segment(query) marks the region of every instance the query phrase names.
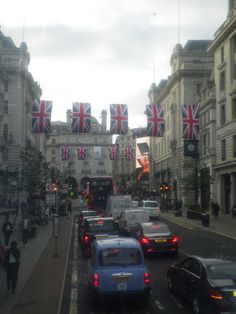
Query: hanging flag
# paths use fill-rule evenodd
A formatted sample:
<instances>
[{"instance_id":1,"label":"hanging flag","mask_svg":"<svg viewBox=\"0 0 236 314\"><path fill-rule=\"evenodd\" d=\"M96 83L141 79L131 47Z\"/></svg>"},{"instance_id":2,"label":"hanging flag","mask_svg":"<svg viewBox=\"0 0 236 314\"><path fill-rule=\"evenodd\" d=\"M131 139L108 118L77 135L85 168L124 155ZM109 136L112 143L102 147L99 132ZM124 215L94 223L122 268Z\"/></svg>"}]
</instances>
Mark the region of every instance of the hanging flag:
<instances>
[{"instance_id":1,"label":"hanging flag","mask_svg":"<svg viewBox=\"0 0 236 314\"><path fill-rule=\"evenodd\" d=\"M110 104L110 133L113 134L126 134L128 130L128 110L127 105L123 104Z\"/></svg>"},{"instance_id":2,"label":"hanging flag","mask_svg":"<svg viewBox=\"0 0 236 314\"><path fill-rule=\"evenodd\" d=\"M127 145L125 149L125 154L126 158L128 161L132 160L134 156L133 155L133 147L131 145Z\"/></svg>"},{"instance_id":3,"label":"hanging flag","mask_svg":"<svg viewBox=\"0 0 236 314\"><path fill-rule=\"evenodd\" d=\"M72 123L72 132L83 133L89 133L91 125L91 107L90 103L82 103L74 102L73 104Z\"/></svg>"},{"instance_id":4,"label":"hanging flag","mask_svg":"<svg viewBox=\"0 0 236 314\"><path fill-rule=\"evenodd\" d=\"M51 119L52 105L52 101L47 101L43 100L39 101L35 99L33 103L32 116L32 132L35 133L49 133L51 130Z\"/></svg>"},{"instance_id":5,"label":"hanging flag","mask_svg":"<svg viewBox=\"0 0 236 314\"><path fill-rule=\"evenodd\" d=\"M110 160L116 160L118 157L119 150L119 146L117 145L112 145L109 147L110 155Z\"/></svg>"},{"instance_id":6,"label":"hanging flag","mask_svg":"<svg viewBox=\"0 0 236 314\"><path fill-rule=\"evenodd\" d=\"M101 159L102 155L101 146L96 146L98 147L94 147L93 152L93 158L94 160L98 160Z\"/></svg>"},{"instance_id":7,"label":"hanging flag","mask_svg":"<svg viewBox=\"0 0 236 314\"><path fill-rule=\"evenodd\" d=\"M192 104L188 105L183 105L182 108L182 116L183 130L182 137L185 139L194 140L192 139L198 140L199 138L199 114L198 105Z\"/></svg>"},{"instance_id":8,"label":"hanging flag","mask_svg":"<svg viewBox=\"0 0 236 314\"><path fill-rule=\"evenodd\" d=\"M87 148L84 146L78 146L77 150L77 154L78 160L85 160L87 155Z\"/></svg>"},{"instance_id":9,"label":"hanging flag","mask_svg":"<svg viewBox=\"0 0 236 314\"><path fill-rule=\"evenodd\" d=\"M147 123L147 135L150 136L163 137L165 128L164 113L163 106L156 104L152 105L148 104L150 105L146 105Z\"/></svg>"},{"instance_id":10,"label":"hanging flag","mask_svg":"<svg viewBox=\"0 0 236 314\"><path fill-rule=\"evenodd\" d=\"M70 148L67 146L62 146L61 149L61 159L64 160L69 160L69 154Z\"/></svg>"}]
</instances>

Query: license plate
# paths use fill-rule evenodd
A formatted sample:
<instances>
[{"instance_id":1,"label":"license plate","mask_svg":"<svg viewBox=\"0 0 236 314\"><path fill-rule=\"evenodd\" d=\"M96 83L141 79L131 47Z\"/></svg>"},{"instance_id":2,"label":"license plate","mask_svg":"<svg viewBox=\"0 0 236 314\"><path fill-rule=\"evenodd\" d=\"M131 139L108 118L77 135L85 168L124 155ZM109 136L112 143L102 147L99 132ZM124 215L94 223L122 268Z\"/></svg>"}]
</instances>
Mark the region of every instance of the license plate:
<instances>
[{"instance_id":1,"label":"license plate","mask_svg":"<svg viewBox=\"0 0 236 314\"><path fill-rule=\"evenodd\" d=\"M117 289L120 291L126 291L127 289L127 283L125 282L119 282L117 285Z\"/></svg>"},{"instance_id":2,"label":"license plate","mask_svg":"<svg viewBox=\"0 0 236 314\"><path fill-rule=\"evenodd\" d=\"M236 297L236 291L233 291L233 296Z\"/></svg>"},{"instance_id":3,"label":"license plate","mask_svg":"<svg viewBox=\"0 0 236 314\"><path fill-rule=\"evenodd\" d=\"M168 240L164 239L159 239L154 241L157 243L164 243Z\"/></svg>"},{"instance_id":4,"label":"license plate","mask_svg":"<svg viewBox=\"0 0 236 314\"><path fill-rule=\"evenodd\" d=\"M96 236L97 241L98 240L101 240L107 238L106 236Z\"/></svg>"},{"instance_id":5,"label":"license plate","mask_svg":"<svg viewBox=\"0 0 236 314\"><path fill-rule=\"evenodd\" d=\"M121 282L124 283L125 282L126 284L127 281L131 279L131 277L129 276L114 276L112 277L113 281L115 281L121 283Z\"/></svg>"}]
</instances>

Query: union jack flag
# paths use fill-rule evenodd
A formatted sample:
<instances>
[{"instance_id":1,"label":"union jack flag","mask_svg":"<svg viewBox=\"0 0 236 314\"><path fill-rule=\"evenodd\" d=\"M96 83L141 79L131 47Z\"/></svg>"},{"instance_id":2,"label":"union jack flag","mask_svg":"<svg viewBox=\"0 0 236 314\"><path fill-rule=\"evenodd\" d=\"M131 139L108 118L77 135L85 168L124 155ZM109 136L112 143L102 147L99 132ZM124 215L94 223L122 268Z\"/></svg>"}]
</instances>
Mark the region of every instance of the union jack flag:
<instances>
[{"instance_id":1,"label":"union jack flag","mask_svg":"<svg viewBox=\"0 0 236 314\"><path fill-rule=\"evenodd\" d=\"M85 160L87 155L87 148L84 146L78 146L77 153L78 160Z\"/></svg>"},{"instance_id":2,"label":"union jack flag","mask_svg":"<svg viewBox=\"0 0 236 314\"><path fill-rule=\"evenodd\" d=\"M91 107L90 103L82 103L74 102L73 104L72 123L72 132L83 133L89 133L91 125Z\"/></svg>"},{"instance_id":3,"label":"union jack flag","mask_svg":"<svg viewBox=\"0 0 236 314\"><path fill-rule=\"evenodd\" d=\"M194 139L198 140L199 138L199 114L198 105L192 104L188 105L183 105L182 108L182 114L183 130L182 137L185 139L193 140Z\"/></svg>"},{"instance_id":4,"label":"union jack flag","mask_svg":"<svg viewBox=\"0 0 236 314\"><path fill-rule=\"evenodd\" d=\"M47 101L43 100L39 101L35 99L33 103L32 114L32 132L35 133L49 133L51 130L51 117L52 105L52 101Z\"/></svg>"},{"instance_id":5,"label":"union jack flag","mask_svg":"<svg viewBox=\"0 0 236 314\"><path fill-rule=\"evenodd\" d=\"M125 149L125 154L126 158L128 161L132 160L134 155L133 151L133 147L131 145L127 145Z\"/></svg>"},{"instance_id":6,"label":"union jack flag","mask_svg":"<svg viewBox=\"0 0 236 314\"><path fill-rule=\"evenodd\" d=\"M119 150L119 146L117 145L112 145L109 147L110 155L110 160L116 160L118 156Z\"/></svg>"},{"instance_id":7,"label":"union jack flag","mask_svg":"<svg viewBox=\"0 0 236 314\"><path fill-rule=\"evenodd\" d=\"M61 159L64 160L69 160L69 158L70 148L67 146L62 146L61 149Z\"/></svg>"},{"instance_id":8,"label":"union jack flag","mask_svg":"<svg viewBox=\"0 0 236 314\"><path fill-rule=\"evenodd\" d=\"M149 105L151 104L147 105L146 104L147 123L147 135L152 136L163 137L165 128L164 111L162 106L157 104L153 105Z\"/></svg>"},{"instance_id":9,"label":"union jack flag","mask_svg":"<svg viewBox=\"0 0 236 314\"><path fill-rule=\"evenodd\" d=\"M126 134L128 130L128 110L127 105L123 104L111 104L110 107L110 114L111 118L110 123L110 132L113 134Z\"/></svg>"}]
</instances>

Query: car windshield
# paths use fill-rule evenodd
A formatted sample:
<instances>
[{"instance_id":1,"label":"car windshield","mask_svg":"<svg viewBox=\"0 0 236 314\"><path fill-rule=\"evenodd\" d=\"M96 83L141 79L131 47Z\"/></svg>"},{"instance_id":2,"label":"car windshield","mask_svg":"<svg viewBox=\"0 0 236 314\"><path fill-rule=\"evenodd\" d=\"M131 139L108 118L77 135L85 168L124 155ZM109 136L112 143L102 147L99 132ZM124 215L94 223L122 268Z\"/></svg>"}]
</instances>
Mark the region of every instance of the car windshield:
<instances>
[{"instance_id":1,"label":"car windshield","mask_svg":"<svg viewBox=\"0 0 236 314\"><path fill-rule=\"evenodd\" d=\"M88 226L88 231L92 232L115 231L117 230L117 227L114 221L112 220L108 220L100 219L102 220L89 221Z\"/></svg>"},{"instance_id":2,"label":"car windshield","mask_svg":"<svg viewBox=\"0 0 236 314\"><path fill-rule=\"evenodd\" d=\"M229 279L236 280L236 263L228 264L230 263L223 263L221 264L211 265L206 268L208 278L213 279Z\"/></svg>"},{"instance_id":3,"label":"car windshield","mask_svg":"<svg viewBox=\"0 0 236 314\"><path fill-rule=\"evenodd\" d=\"M105 266L122 266L135 265L139 265L141 262L141 255L139 250L135 248L109 248L101 251L99 255L99 259L100 265Z\"/></svg>"},{"instance_id":4,"label":"car windshield","mask_svg":"<svg viewBox=\"0 0 236 314\"><path fill-rule=\"evenodd\" d=\"M146 234L152 234L152 233L154 234L159 233L163 234L164 233L171 233L170 229L165 225L154 224L152 225L144 225L143 228L143 233Z\"/></svg>"},{"instance_id":5,"label":"car windshield","mask_svg":"<svg viewBox=\"0 0 236 314\"><path fill-rule=\"evenodd\" d=\"M145 205L145 207L158 207L158 203L156 202L146 202Z\"/></svg>"}]
</instances>

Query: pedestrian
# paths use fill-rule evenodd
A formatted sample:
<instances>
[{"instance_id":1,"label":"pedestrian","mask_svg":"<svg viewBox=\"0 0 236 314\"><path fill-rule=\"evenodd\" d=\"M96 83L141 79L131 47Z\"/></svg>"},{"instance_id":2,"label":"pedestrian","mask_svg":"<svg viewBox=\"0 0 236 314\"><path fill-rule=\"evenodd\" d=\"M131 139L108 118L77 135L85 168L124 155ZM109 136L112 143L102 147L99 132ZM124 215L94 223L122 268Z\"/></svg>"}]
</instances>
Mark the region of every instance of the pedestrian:
<instances>
[{"instance_id":1,"label":"pedestrian","mask_svg":"<svg viewBox=\"0 0 236 314\"><path fill-rule=\"evenodd\" d=\"M48 223L50 212L49 206L47 205L44 212L44 218L45 224L49 224Z\"/></svg>"},{"instance_id":2,"label":"pedestrian","mask_svg":"<svg viewBox=\"0 0 236 314\"><path fill-rule=\"evenodd\" d=\"M235 203L232 207L231 214L232 212L232 218L236 218L236 206Z\"/></svg>"},{"instance_id":3,"label":"pedestrian","mask_svg":"<svg viewBox=\"0 0 236 314\"><path fill-rule=\"evenodd\" d=\"M15 292L16 286L17 284L18 274L20 263L20 259L21 255L20 251L17 246L17 242L16 241L12 241L10 247L6 251L4 258L4 267L6 272L7 286L7 291L11 291L13 295Z\"/></svg>"},{"instance_id":4,"label":"pedestrian","mask_svg":"<svg viewBox=\"0 0 236 314\"><path fill-rule=\"evenodd\" d=\"M10 237L13 231L13 226L11 222L9 221L9 217L7 216L5 221L2 227L2 233L4 234L5 240L5 246L8 246L10 239Z\"/></svg>"},{"instance_id":5,"label":"pedestrian","mask_svg":"<svg viewBox=\"0 0 236 314\"><path fill-rule=\"evenodd\" d=\"M22 223L22 241L25 245L27 243L29 235L29 220L27 216L24 216Z\"/></svg>"},{"instance_id":6,"label":"pedestrian","mask_svg":"<svg viewBox=\"0 0 236 314\"><path fill-rule=\"evenodd\" d=\"M4 262L5 248L0 239L0 280L1 278L1 274L3 268L4 270Z\"/></svg>"},{"instance_id":7,"label":"pedestrian","mask_svg":"<svg viewBox=\"0 0 236 314\"><path fill-rule=\"evenodd\" d=\"M71 199L69 199L68 204L68 211L69 215L71 215L72 205Z\"/></svg>"},{"instance_id":8,"label":"pedestrian","mask_svg":"<svg viewBox=\"0 0 236 314\"><path fill-rule=\"evenodd\" d=\"M213 215L215 219L219 219L220 206L219 206L218 202L214 202L213 206L212 204L213 210Z\"/></svg>"}]
</instances>

